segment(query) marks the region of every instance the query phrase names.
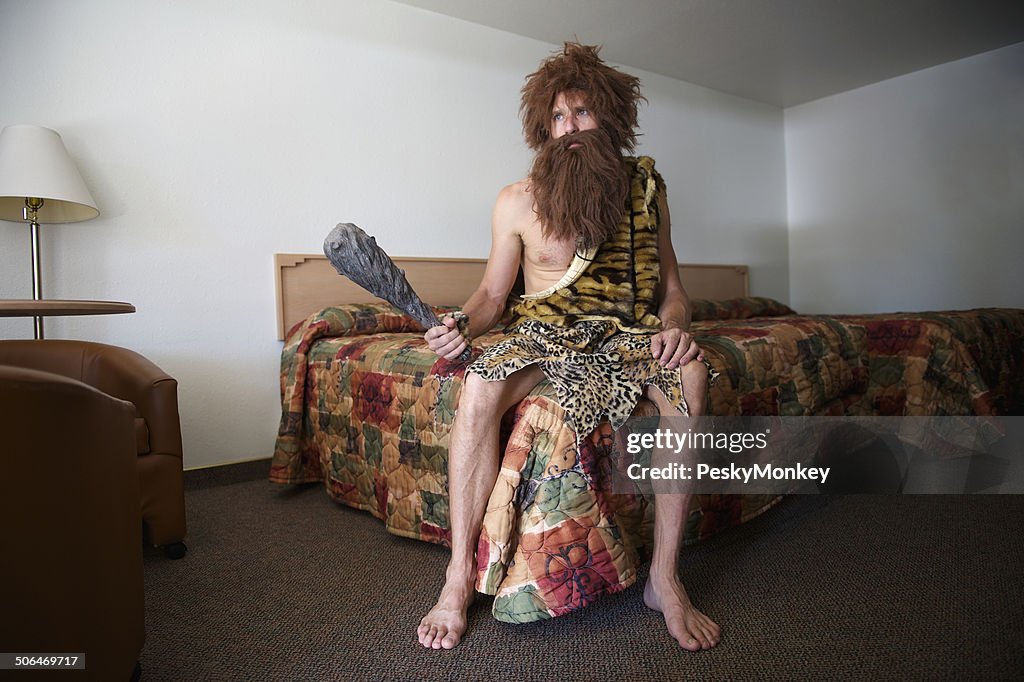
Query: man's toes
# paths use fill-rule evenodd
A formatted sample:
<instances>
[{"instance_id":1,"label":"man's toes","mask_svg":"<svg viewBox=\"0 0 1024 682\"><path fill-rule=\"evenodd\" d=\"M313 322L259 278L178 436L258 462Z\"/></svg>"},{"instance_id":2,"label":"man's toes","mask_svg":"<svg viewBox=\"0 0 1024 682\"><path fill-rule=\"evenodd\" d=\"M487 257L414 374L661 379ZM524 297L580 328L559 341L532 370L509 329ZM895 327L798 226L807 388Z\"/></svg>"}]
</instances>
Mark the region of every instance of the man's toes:
<instances>
[{"instance_id":1,"label":"man's toes","mask_svg":"<svg viewBox=\"0 0 1024 682\"><path fill-rule=\"evenodd\" d=\"M682 647L690 651L699 651L702 647L701 642L690 633L685 633L679 640Z\"/></svg>"},{"instance_id":2,"label":"man's toes","mask_svg":"<svg viewBox=\"0 0 1024 682\"><path fill-rule=\"evenodd\" d=\"M701 643L703 649L707 649L714 646L715 640L707 626L703 623L694 628L695 633L698 639Z\"/></svg>"},{"instance_id":3,"label":"man's toes","mask_svg":"<svg viewBox=\"0 0 1024 682\"><path fill-rule=\"evenodd\" d=\"M704 617L701 625L704 632L713 647L719 642L721 634L720 627L713 621L706 617Z\"/></svg>"},{"instance_id":4,"label":"man's toes","mask_svg":"<svg viewBox=\"0 0 1024 682\"><path fill-rule=\"evenodd\" d=\"M701 644L694 634L687 630L683 624L676 627L669 627L669 632L678 642L682 647L690 651L696 651L701 649Z\"/></svg>"},{"instance_id":5,"label":"man's toes","mask_svg":"<svg viewBox=\"0 0 1024 682\"><path fill-rule=\"evenodd\" d=\"M678 642L683 648L692 651L699 651L703 649L711 648L714 644L713 640L708 632L702 628L700 623L695 621L688 622L684 621L669 623L669 632Z\"/></svg>"},{"instance_id":6,"label":"man's toes","mask_svg":"<svg viewBox=\"0 0 1024 682\"><path fill-rule=\"evenodd\" d=\"M703 631L700 628L694 627L691 630L691 637L695 639L701 650L710 648L711 644L709 639Z\"/></svg>"},{"instance_id":7,"label":"man's toes","mask_svg":"<svg viewBox=\"0 0 1024 682\"><path fill-rule=\"evenodd\" d=\"M425 634L421 639L423 646L427 648L431 648L434 642L438 637L438 630L436 626L430 625L432 626L427 626L427 630Z\"/></svg>"},{"instance_id":8,"label":"man's toes","mask_svg":"<svg viewBox=\"0 0 1024 682\"><path fill-rule=\"evenodd\" d=\"M434 636L430 647L436 650L441 649L443 645L443 641L444 637L448 634L446 630L438 629Z\"/></svg>"}]
</instances>

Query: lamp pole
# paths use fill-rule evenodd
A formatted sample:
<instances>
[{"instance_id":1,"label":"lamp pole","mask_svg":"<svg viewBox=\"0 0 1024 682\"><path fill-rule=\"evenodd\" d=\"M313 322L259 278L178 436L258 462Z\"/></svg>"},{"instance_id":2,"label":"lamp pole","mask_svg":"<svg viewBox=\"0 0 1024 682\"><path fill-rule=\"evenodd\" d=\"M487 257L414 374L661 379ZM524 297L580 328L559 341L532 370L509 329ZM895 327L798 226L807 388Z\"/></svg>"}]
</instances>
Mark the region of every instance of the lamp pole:
<instances>
[{"instance_id":1,"label":"lamp pole","mask_svg":"<svg viewBox=\"0 0 1024 682\"><path fill-rule=\"evenodd\" d=\"M32 258L32 282L33 300L42 300L42 284L40 258L38 211L44 205L44 200L40 198L25 198L25 219L30 221L31 252ZM34 316L34 339L44 339L43 319L41 316Z\"/></svg>"}]
</instances>

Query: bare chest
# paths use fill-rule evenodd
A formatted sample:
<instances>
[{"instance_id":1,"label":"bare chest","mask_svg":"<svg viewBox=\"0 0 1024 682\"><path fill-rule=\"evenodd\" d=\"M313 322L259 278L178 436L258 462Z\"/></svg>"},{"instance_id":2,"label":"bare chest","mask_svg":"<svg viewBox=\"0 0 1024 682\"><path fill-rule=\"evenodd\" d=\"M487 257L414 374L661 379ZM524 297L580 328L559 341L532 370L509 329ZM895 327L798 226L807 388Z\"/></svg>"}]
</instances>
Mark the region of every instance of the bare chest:
<instances>
[{"instance_id":1,"label":"bare chest","mask_svg":"<svg viewBox=\"0 0 1024 682\"><path fill-rule=\"evenodd\" d=\"M557 240L545 238L539 224L534 220L530 227L522 232L523 251L522 262L526 293L533 293L544 290L560 280L573 260L575 252L575 242L571 240Z\"/></svg>"}]
</instances>

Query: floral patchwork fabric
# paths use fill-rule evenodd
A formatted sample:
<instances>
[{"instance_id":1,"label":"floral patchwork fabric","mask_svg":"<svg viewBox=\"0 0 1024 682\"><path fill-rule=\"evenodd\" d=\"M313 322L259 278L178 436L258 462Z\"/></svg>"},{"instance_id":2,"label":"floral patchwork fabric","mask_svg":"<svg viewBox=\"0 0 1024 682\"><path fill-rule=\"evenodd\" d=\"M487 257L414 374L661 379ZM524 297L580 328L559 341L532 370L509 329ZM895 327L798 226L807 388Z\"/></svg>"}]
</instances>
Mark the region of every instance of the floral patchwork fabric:
<instances>
[{"instance_id":1,"label":"floral patchwork fabric","mask_svg":"<svg viewBox=\"0 0 1024 682\"><path fill-rule=\"evenodd\" d=\"M795 311L779 301L765 297L744 297L738 298L714 301L702 299L695 299L690 302L692 321L700 321L742 319L747 319L755 317L776 317L786 315L796 315Z\"/></svg>"},{"instance_id":2,"label":"floral patchwork fabric","mask_svg":"<svg viewBox=\"0 0 1024 682\"><path fill-rule=\"evenodd\" d=\"M373 513L395 534L447 545L449 536L446 480L448 439L467 363L444 361L428 350L414 322L386 305L344 305L323 310L292 330L281 353L282 416L269 479L282 484L323 481L332 500ZM908 315L759 317L695 322L691 327L709 362L721 374L709 393L710 412L723 415L896 414L1021 414L1024 406L1024 310L983 310ZM489 501L478 548L478 590L495 596L494 617L509 622L526 622L565 614L632 585L651 540L653 509L642 495L612 494L608 483L613 433L606 421L578 441L548 384L541 384L503 421L504 446L498 479ZM777 501L776 496L695 495L684 536L689 544L761 513ZM477 339L475 353L502 337L494 333Z\"/></svg>"}]
</instances>

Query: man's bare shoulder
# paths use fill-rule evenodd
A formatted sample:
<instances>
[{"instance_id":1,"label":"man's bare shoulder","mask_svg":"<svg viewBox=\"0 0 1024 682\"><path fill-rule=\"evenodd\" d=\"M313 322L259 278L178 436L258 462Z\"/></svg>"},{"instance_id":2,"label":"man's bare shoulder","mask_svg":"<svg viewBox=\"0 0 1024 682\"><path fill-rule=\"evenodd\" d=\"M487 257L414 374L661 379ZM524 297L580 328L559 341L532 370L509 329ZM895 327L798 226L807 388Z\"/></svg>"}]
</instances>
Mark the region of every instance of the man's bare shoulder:
<instances>
[{"instance_id":1,"label":"man's bare shoulder","mask_svg":"<svg viewBox=\"0 0 1024 682\"><path fill-rule=\"evenodd\" d=\"M535 220L533 196L528 181L524 179L506 186L499 192L494 211L494 222L496 229L503 231L509 231L520 234L530 226Z\"/></svg>"},{"instance_id":2,"label":"man's bare shoulder","mask_svg":"<svg viewBox=\"0 0 1024 682\"><path fill-rule=\"evenodd\" d=\"M498 196L498 204L504 208L524 212L532 212L533 208L533 197L528 180L524 179L503 187Z\"/></svg>"}]
</instances>

